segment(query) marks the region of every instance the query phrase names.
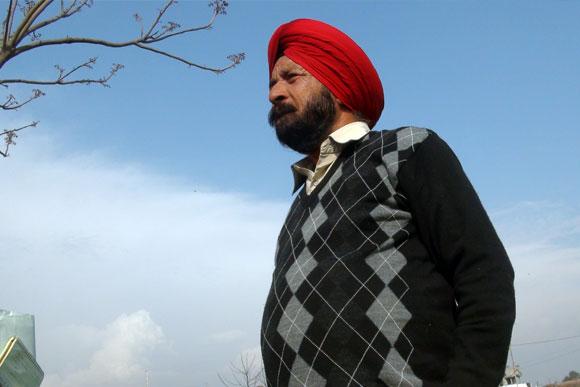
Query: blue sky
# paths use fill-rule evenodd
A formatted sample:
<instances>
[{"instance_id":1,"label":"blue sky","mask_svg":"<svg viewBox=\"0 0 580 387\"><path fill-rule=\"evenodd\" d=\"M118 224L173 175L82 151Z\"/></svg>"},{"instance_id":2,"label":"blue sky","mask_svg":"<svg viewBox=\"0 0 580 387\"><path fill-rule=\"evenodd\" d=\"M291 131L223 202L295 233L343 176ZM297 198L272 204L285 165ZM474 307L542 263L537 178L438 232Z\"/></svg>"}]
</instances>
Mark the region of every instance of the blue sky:
<instances>
[{"instance_id":1,"label":"blue sky","mask_svg":"<svg viewBox=\"0 0 580 387\"><path fill-rule=\"evenodd\" d=\"M2 296L2 306L35 313L41 327L38 352L54 385L74 385L104 372L98 353L109 353L103 337L119 337L127 323L143 327L143 345L132 349L124 360L138 369L171 360L175 366L158 367L151 380L170 381L176 386L198 384L216 385L215 373L238 354L257 347L260 310L267 291L275 237L289 203L292 180L288 165L300 156L280 147L265 119L268 109L266 47L271 33L279 24L300 17L318 18L341 28L358 42L375 64L385 87L386 107L376 129L387 129L411 124L435 129L455 150L495 223L516 267L520 310L513 341L524 342L580 334L579 291L575 278L580 272L580 178L579 132L580 112L580 3L573 1L237 1L231 1L227 15L219 18L214 29L174 40L161 47L202 63L217 66L227 64L226 55L244 51L248 58L238 67L220 75L187 68L182 64L133 49L119 50L79 47L47 49L22 55L1 69L1 78L16 76L43 78L54 76L53 64L70 67L91 56L99 57L94 74L104 74L112 62L126 65L111 82L111 88L94 87L45 88L46 96L17 112L1 113L2 128L39 119L40 125L21 134L10 158L0 162L3 187L0 198L10 205L0 243L9 247L0 258L1 266L13 268L12 285L19 289ZM65 34L132 38L140 29L130 16L136 12L149 21L160 1L96 1L93 7L46 32L46 37ZM541 359L580 349L580 341L568 340L553 348L538 346L515 347L515 355L532 381L545 382L563 377L570 369L580 369L579 353L525 368ZM182 1L168 19L185 24L202 24L210 15L206 2ZM47 359L46 346L67 334L84 336L76 351ZM51 289L44 297L15 286L27 277ZM240 285L243 302L232 300L233 281ZM128 380L106 379L100 385L129 385Z\"/></svg>"}]
</instances>

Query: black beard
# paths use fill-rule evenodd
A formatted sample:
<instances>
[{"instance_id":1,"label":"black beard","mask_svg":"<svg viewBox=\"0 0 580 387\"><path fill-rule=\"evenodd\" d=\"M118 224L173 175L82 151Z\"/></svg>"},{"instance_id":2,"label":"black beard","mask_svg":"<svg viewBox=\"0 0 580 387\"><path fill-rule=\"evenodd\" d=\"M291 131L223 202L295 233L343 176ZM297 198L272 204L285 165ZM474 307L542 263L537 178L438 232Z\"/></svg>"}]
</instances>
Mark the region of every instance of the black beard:
<instances>
[{"instance_id":1,"label":"black beard","mask_svg":"<svg viewBox=\"0 0 580 387\"><path fill-rule=\"evenodd\" d=\"M268 120L270 125L275 128L277 137L281 144L287 146L297 152L308 155L313 153L317 150L328 134L329 130L336 118L336 108L331 94L327 89L323 89L319 94L310 99L307 103L303 112L299 114L294 106L287 104L281 104L273 105L268 115Z\"/></svg>"}]
</instances>

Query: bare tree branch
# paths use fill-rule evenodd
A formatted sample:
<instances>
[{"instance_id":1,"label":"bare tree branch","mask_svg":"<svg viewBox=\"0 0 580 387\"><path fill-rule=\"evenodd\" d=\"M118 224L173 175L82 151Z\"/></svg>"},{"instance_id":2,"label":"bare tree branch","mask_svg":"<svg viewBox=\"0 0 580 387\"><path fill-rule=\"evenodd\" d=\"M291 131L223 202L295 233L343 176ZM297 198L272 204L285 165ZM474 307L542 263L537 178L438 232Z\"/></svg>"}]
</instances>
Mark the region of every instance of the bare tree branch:
<instances>
[{"instance_id":1,"label":"bare tree branch","mask_svg":"<svg viewBox=\"0 0 580 387\"><path fill-rule=\"evenodd\" d=\"M59 65L55 65L55 67L59 73L59 74L55 80L48 80L44 81L21 79L10 79L0 80L0 84L5 86L15 83L37 85L62 85L85 84L85 85L92 84L99 84L106 87L110 87L107 82L120 70L124 67L122 64L113 64L108 74L99 78L88 78L69 80L68 79L72 74L83 68L93 69L93 66L96 62L97 58L89 58L87 61L72 68L71 70L67 71Z\"/></svg>"},{"instance_id":2,"label":"bare tree branch","mask_svg":"<svg viewBox=\"0 0 580 387\"><path fill-rule=\"evenodd\" d=\"M162 34L149 40L148 43L154 43L176 36L188 33L211 29L218 15L227 13L224 11L228 4L227 1L216 0L208 4L214 8L213 14L209 22L204 25L197 27L190 28L171 33L171 31L167 30ZM150 35L151 31L155 25L152 25L148 35ZM158 22L157 20L155 24Z\"/></svg>"},{"instance_id":3,"label":"bare tree branch","mask_svg":"<svg viewBox=\"0 0 580 387\"><path fill-rule=\"evenodd\" d=\"M41 90L37 89L33 89L31 96L27 98L24 102L19 102L14 95L10 94L6 97L5 103L0 104L0 109L5 110L15 110L31 102L32 101L45 95Z\"/></svg>"},{"instance_id":4,"label":"bare tree branch","mask_svg":"<svg viewBox=\"0 0 580 387\"><path fill-rule=\"evenodd\" d=\"M53 23L57 21L71 16L79 12L85 7L90 7L94 1L90 0L83 0L79 2L76 0L72 1L70 5L65 8L64 5L63 0L61 0L61 12L58 14L50 18L37 23L29 28L28 33L29 34L35 33L36 31Z\"/></svg>"},{"instance_id":5,"label":"bare tree branch","mask_svg":"<svg viewBox=\"0 0 580 387\"><path fill-rule=\"evenodd\" d=\"M26 128L32 127L36 127L39 121L35 121L30 124L14 129L7 129L0 133L0 137L4 137L5 146L4 151L0 151L0 155L4 157L9 157L9 152L8 154L9 146L17 143L13 140L18 137L17 132Z\"/></svg>"},{"instance_id":6,"label":"bare tree branch","mask_svg":"<svg viewBox=\"0 0 580 387\"><path fill-rule=\"evenodd\" d=\"M223 385L227 387L261 387L266 386L264 371L263 367L259 359L257 359L255 354L247 353L242 353L236 362L231 362L229 366L229 372L227 376L217 373L218 378Z\"/></svg>"},{"instance_id":7,"label":"bare tree branch","mask_svg":"<svg viewBox=\"0 0 580 387\"><path fill-rule=\"evenodd\" d=\"M229 4L227 0L211 0L208 5L212 8L212 14L207 23L196 27L183 26L173 21L164 21L170 9L177 4L177 0L164 0L162 7L158 10L148 28L144 28L141 16L135 12L134 18L141 26L140 35L132 39L116 41L83 36L68 36L44 39L41 34L42 29L76 14L93 5L93 0L59 0L60 6L50 7L56 2L52 0L24 0L19 6L19 0L9 0L6 16L3 27L0 51L0 70L12 59L24 53L43 47L80 44L116 48L133 47L172 59L192 67L219 74L240 64L245 58L244 52L227 56L230 64L220 67L207 66L168 51L155 45L165 40L198 31L211 29L219 15L225 15ZM8 87L13 84L44 86L83 84L99 84L109 88L108 82L124 65L114 63L106 75L99 77L81 76L82 70L92 70L97 58L89 59L67 70L59 65L54 65L58 73L55 79L29 79L25 77L17 77L10 79L0 79L0 86ZM21 102L12 94L7 95L4 102L0 104L0 110L15 110L46 94L38 89L33 89L31 95ZM8 154L8 147L14 143L16 132L32 126L36 126L37 122L22 127L2 132L6 146L5 150L0 153L5 158ZM16 9L21 10L22 16L17 23ZM52 9L56 13L49 16Z\"/></svg>"},{"instance_id":8,"label":"bare tree branch","mask_svg":"<svg viewBox=\"0 0 580 387\"><path fill-rule=\"evenodd\" d=\"M152 32L159 23L161 19L166 12L172 5L176 3L176 1L174 0L168 0L162 8L163 9L159 10L158 14L154 21L145 35L146 37L148 36L152 36Z\"/></svg>"},{"instance_id":9,"label":"bare tree branch","mask_svg":"<svg viewBox=\"0 0 580 387\"><path fill-rule=\"evenodd\" d=\"M183 58L169 53L155 48L147 46L143 44L137 44L136 46L145 50L151 51L161 55L166 56L173 59L193 67L199 68L199 69L211 71L218 74L223 72L234 67L238 64L245 58L245 54L243 53L228 56L228 58L232 63L226 67L218 68L213 68L198 64L187 60Z\"/></svg>"},{"instance_id":10,"label":"bare tree branch","mask_svg":"<svg viewBox=\"0 0 580 387\"><path fill-rule=\"evenodd\" d=\"M21 42L24 37L28 35L30 27L34 22L54 0L39 0L35 3L34 3L30 9L28 9L23 20L22 20L12 38L8 43L8 48L17 46Z\"/></svg>"},{"instance_id":11,"label":"bare tree branch","mask_svg":"<svg viewBox=\"0 0 580 387\"><path fill-rule=\"evenodd\" d=\"M6 47L11 32L14 15L16 8L17 4L17 0L10 0L9 6L8 6L7 10L7 14L6 18L4 22L4 31L2 45L2 49L3 51L5 46Z\"/></svg>"},{"instance_id":12,"label":"bare tree branch","mask_svg":"<svg viewBox=\"0 0 580 387\"><path fill-rule=\"evenodd\" d=\"M177 55L169 53L160 49L149 46L150 45L172 37L211 28L219 14L224 14L228 3L223 0L217 0L213 1L209 4L214 10L209 22L203 26L197 27L180 29L181 27L178 23L171 22L161 27L161 30L155 30L159 25L160 21L170 7L176 4L176 0L168 0L165 4L158 12L156 17L145 34L131 40L116 42L97 38L77 37L67 37L43 40L36 40L28 44L17 46L21 39L20 36L24 33L23 38L30 29L26 30L21 24L18 30L26 32L17 32L13 38L4 46L0 52L0 68L9 60L28 51L41 47L69 44L80 44L97 45L112 48L122 48L132 46L163 55L191 66L216 73L221 73L233 67L239 63L234 62L227 66L219 68L200 65ZM37 11L41 5L48 4L54 0L39 0L34 9L25 21L30 25L29 21L38 16ZM53 22L62 18L63 12L55 17L56 18ZM46 9L46 5L42 10Z\"/></svg>"}]
</instances>

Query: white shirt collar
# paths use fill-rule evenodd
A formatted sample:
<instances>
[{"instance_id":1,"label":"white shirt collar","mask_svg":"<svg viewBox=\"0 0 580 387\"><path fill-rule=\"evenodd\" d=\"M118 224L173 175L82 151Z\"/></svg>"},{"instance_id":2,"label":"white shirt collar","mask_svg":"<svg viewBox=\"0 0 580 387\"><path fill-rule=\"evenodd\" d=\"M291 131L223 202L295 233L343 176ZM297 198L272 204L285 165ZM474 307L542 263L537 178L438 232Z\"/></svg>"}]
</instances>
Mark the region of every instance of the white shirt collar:
<instances>
[{"instance_id":1,"label":"white shirt collar","mask_svg":"<svg viewBox=\"0 0 580 387\"><path fill-rule=\"evenodd\" d=\"M346 144L359 140L369 133L370 129L366 123L361 121L355 121L339 128L330 134L329 137L322 142L320 150L319 164L324 155L333 154L335 160ZM296 192L305 181L313 178L314 172L319 165L314 166L309 157L306 157L291 165L294 178L294 188L293 192ZM325 169L328 170L334 161L334 159L329 165L325 165ZM324 175L322 175L319 180L321 180Z\"/></svg>"},{"instance_id":2,"label":"white shirt collar","mask_svg":"<svg viewBox=\"0 0 580 387\"><path fill-rule=\"evenodd\" d=\"M345 144L349 142L356 141L360 140L363 137L371 130L366 123L361 121L356 121L343 126L330 134L329 137L337 143L341 144Z\"/></svg>"}]
</instances>

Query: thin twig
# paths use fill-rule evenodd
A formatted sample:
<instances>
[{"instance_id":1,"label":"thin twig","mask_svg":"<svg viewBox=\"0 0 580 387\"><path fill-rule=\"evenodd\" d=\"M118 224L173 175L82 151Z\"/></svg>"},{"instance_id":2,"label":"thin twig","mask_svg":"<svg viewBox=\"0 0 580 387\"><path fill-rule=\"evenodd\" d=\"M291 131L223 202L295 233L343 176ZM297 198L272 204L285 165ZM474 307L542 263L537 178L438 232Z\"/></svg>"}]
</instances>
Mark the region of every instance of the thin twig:
<instances>
[{"instance_id":1,"label":"thin twig","mask_svg":"<svg viewBox=\"0 0 580 387\"><path fill-rule=\"evenodd\" d=\"M165 56L183 63L189 66L195 67L200 69L210 71L219 74L227 70L236 66L240 62L233 62L229 65L225 67L221 68L215 68L209 67L195 63L176 55L151 47L145 45L140 43L135 45L140 48L145 50L154 52L163 56Z\"/></svg>"},{"instance_id":2,"label":"thin twig","mask_svg":"<svg viewBox=\"0 0 580 387\"><path fill-rule=\"evenodd\" d=\"M4 157L8 157L9 155L8 151L10 146L17 143L13 140L19 136L15 133L26 128L32 127L36 127L39 121L35 121L30 124L14 129L10 129L4 130L1 134L0 132L0 137L4 137L5 147L4 151L0 151L0 155Z\"/></svg>"},{"instance_id":3,"label":"thin twig","mask_svg":"<svg viewBox=\"0 0 580 387\"><path fill-rule=\"evenodd\" d=\"M109 72L107 75L97 79L91 78L72 80L66 80L74 73L83 68L93 69L93 66L96 62L97 58L89 58L87 61L74 67L67 72L65 69L57 65L55 66L59 73L58 77L54 80L44 81L21 79L10 79L0 80L0 85L6 86L10 84L18 83L22 84L41 85L61 85L84 84L100 84L104 86L108 86L107 82L124 66L120 64L113 64Z\"/></svg>"},{"instance_id":4,"label":"thin twig","mask_svg":"<svg viewBox=\"0 0 580 387\"><path fill-rule=\"evenodd\" d=\"M153 30L158 24L159 23L161 18L165 13L169 7L176 3L176 1L174 0L170 0L166 2L166 3L158 13L158 14L156 18L145 35L147 38L147 36L151 36L151 34Z\"/></svg>"},{"instance_id":5,"label":"thin twig","mask_svg":"<svg viewBox=\"0 0 580 387\"><path fill-rule=\"evenodd\" d=\"M77 0L75 0L66 8L64 8L64 4L61 0L61 9L60 13L51 18L42 21L35 24L30 27L28 31L28 35L61 19L69 17L79 12L85 7L90 7L92 3L92 0L84 0L75 7Z\"/></svg>"},{"instance_id":6,"label":"thin twig","mask_svg":"<svg viewBox=\"0 0 580 387\"><path fill-rule=\"evenodd\" d=\"M31 102L32 101L45 95L41 90L37 89L33 89L32 94L28 99L21 103L16 99L14 95L11 94L6 97L6 101L2 104L0 104L0 109L5 110L15 110Z\"/></svg>"}]
</instances>

